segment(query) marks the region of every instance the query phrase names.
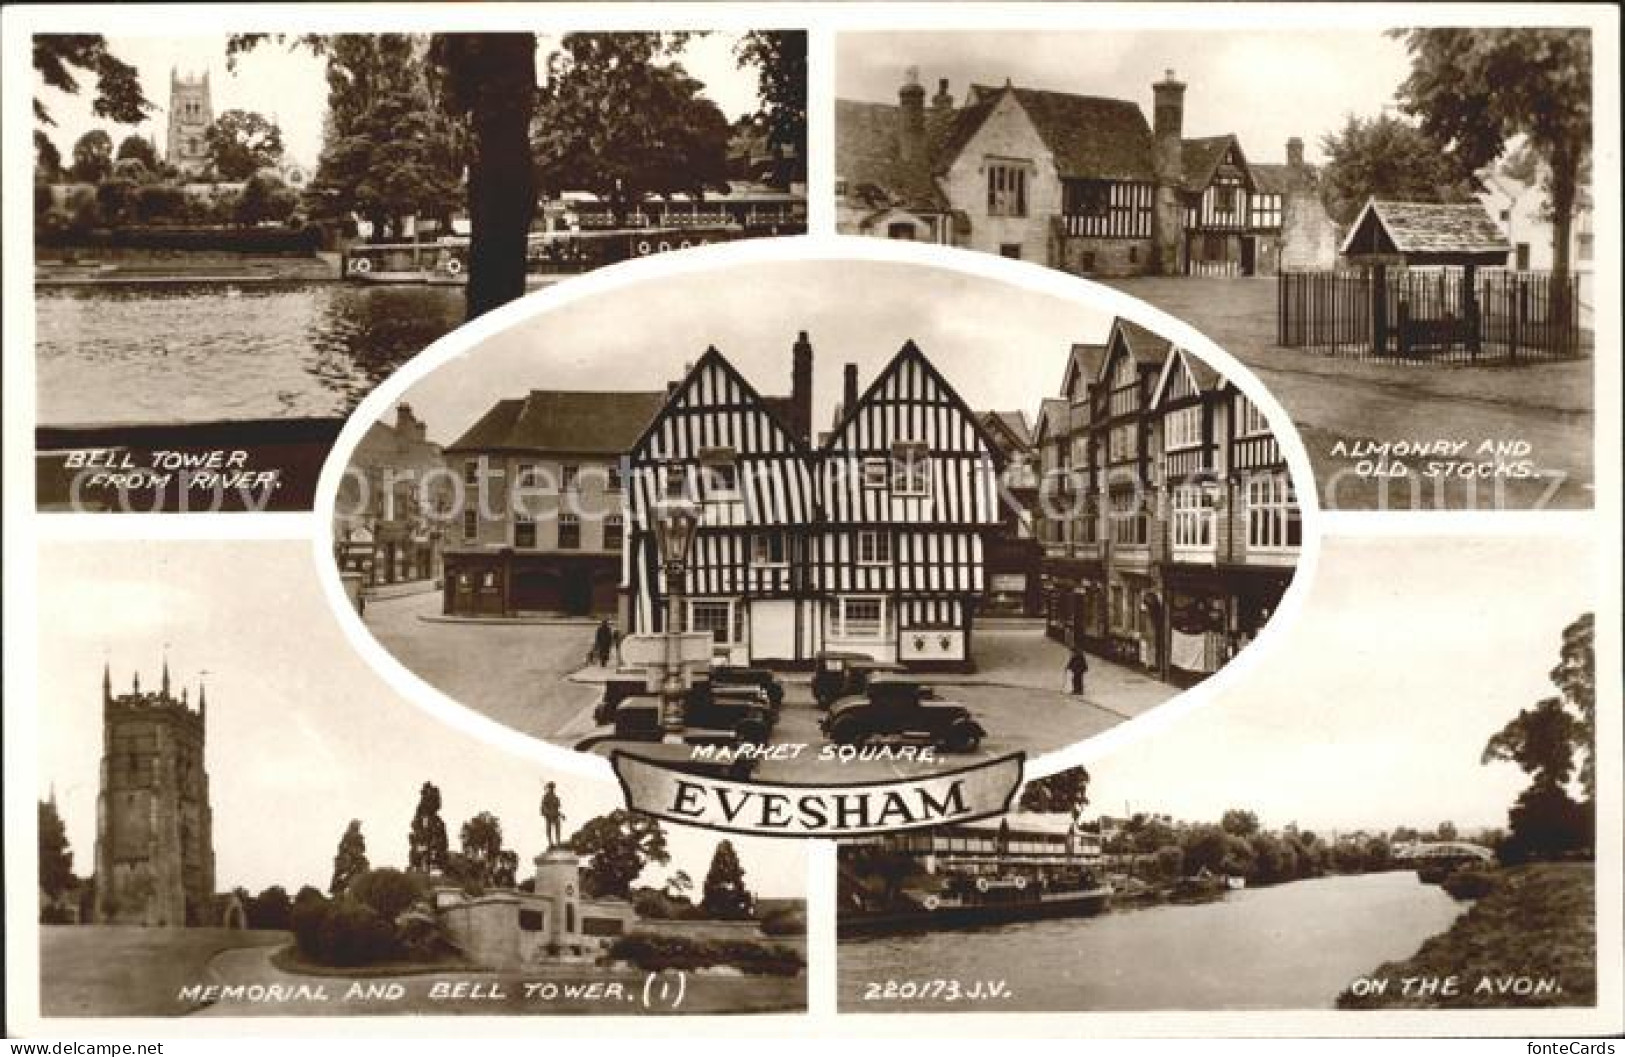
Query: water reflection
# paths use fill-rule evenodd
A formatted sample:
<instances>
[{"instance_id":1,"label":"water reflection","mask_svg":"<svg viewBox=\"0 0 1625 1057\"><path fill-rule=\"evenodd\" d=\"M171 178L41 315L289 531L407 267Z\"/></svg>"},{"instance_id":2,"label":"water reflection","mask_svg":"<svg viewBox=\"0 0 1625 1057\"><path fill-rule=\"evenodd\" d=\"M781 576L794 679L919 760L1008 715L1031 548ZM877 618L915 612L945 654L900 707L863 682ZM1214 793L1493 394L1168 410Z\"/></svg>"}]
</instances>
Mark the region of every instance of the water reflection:
<instances>
[{"instance_id":1,"label":"water reflection","mask_svg":"<svg viewBox=\"0 0 1625 1057\"><path fill-rule=\"evenodd\" d=\"M39 422L43 425L92 425L135 422L186 422L260 417L321 417L345 414L398 366L462 322L465 304L461 287L371 286L328 283L274 286L168 285L160 287L77 287L36 291Z\"/></svg>"}]
</instances>

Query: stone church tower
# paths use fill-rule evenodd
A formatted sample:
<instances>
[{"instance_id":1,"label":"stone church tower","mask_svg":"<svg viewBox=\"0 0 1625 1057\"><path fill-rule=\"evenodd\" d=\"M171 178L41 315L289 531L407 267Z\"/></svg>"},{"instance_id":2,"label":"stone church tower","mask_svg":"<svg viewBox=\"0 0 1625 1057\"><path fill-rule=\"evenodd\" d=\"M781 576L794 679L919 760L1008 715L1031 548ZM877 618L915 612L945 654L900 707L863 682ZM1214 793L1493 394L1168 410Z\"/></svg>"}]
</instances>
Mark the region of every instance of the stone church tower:
<instances>
[{"instance_id":1,"label":"stone church tower","mask_svg":"<svg viewBox=\"0 0 1625 1057\"><path fill-rule=\"evenodd\" d=\"M113 695L110 672L104 669L103 692L104 724L95 856L95 920L100 923L165 927L214 924L215 869L205 747L206 701L202 686L195 711L184 688L178 698L172 694L169 670L165 660L159 692L142 693L138 672L129 693Z\"/></svg>"},{"instance_id":2,"label":"stone church tower","mask_svg":"<svg viewBox=\"0 0 1625 1057\"><path fill-rule=\"evenodd\" d=\"M207 168L209 157L205 136L207 128L214 122L208 71L196 79L185 79L172 67L167 139L165 161L183 172L195 173Z\"/></svg>"}]
</instances>

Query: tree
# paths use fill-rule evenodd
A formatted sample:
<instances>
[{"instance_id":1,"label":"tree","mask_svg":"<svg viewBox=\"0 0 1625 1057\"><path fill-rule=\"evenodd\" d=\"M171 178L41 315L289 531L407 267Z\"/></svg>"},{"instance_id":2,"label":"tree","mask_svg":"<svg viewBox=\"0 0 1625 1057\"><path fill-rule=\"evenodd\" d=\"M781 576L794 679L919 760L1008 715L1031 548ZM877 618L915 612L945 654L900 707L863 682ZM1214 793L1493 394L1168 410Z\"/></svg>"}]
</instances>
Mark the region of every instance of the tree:
<instances>
[{"instance_id":1,"label":"tree","mask_svg":"<svg viewBox=\"0 0 1625 1057\"><path fill-rule=\"evenodd\" d=\"M1023 787L1020 795L1019 806L1024 810L1043 812L1063 812L1075 814L1088 804L1087 792L1090 779L1089 773L1081 766L1069 768L1047 777L1029 780Z\"/></svg>"},{"instance_id":2,"label":"tree","mask_svg":"<svg viewBox=\"0 0 1625 1057\"><path fill-rule=\"evenodd\" d=\"M217 174L227 180L236 181L246 180L260 170L275 165L282 157L284 149L280 129L276 124L257 113L240 109L229 109L220 114L205 132L205 140L212 166Z\"/></svg>"},{"instance_id":3,"label":"tree","mask_svg":"<svg viewBox=\"0 0 1625 1057\"><path fill-rule=\"evenodd\" d=\"M677 65L659 65L656 60L671 55L687 38L687 34L629 33L566 34L560 50L548 58L549 76L536 108L534 146L541 187L553 195L568 190L590 190L609 205L618 223L624 223L631 208L651 196L669 197L682 192L701 198L708 189L727 190L728 121L717 106L702 96L703 86Z\"/></svg>"},{"instance_id":4,"label":"tree","mask_svg":"<svg viewBox=\"0 0 1625 1057\"><path fill-rule=\"evenodd\" d=\"M38 803L39 887L54 900L74 882L73 859L65 827L53 799Z\"/></svg>"},{"instance_id":5,"label":"tree","mask_svg":"<svg viewBox=\"0 0 1625 1057\"><path fill-rule=\"evenodd\" d=\"M408 869L414 872L432 874L444 870L449 849L445 826L439 815L442 805L441 793L433 783L425 781L420 790L420 798L410 827Z\"/></svg>"},{"instance_id":6,"label":"tree","mask_svg":"<svg viewBox=\"0 0 1625 1057\"><path fill-rule=\"evenodd\" d=\"M1446 842L1452 842L1457 840L1458 836L1458 832L1457 828L1453 822L1447 820L1440 823L1435 832L1439 841Z\"/></svg>"},{"instance_id":7,"label":"tree","mask_svg":"<svg viewBox=\"0 0 1625 1057\"><path fill-rule=\"evenodd\" d=\"M82 135L73 147L73 163L70 172L75 181L90 183L99 183L111 173L113 146L110 136L104 130L94 129Z\"/></svg>"},{"instance_id":8,"label":"tree","mask_svg":"<svg viewBox=\"0 0 1625 1057\"><path fill-rule=\"evenodd\" d=\"M1512 138L1523 137L1545 164L1549 174L1546 190L1553 222L1553 272L1559 286L1566 284L1570 269L1570 233L1581 172L1589 157L1592 132L1592 50L1590 30L1538 28L1437 28L1393 31L1404 40L1412 62L1411 72L1396 94L1405 113L1421 118L1423 132L1447 147L1459 165L1470 172L1480 169L1502 156ZM1567 312L1567 298L1554 300L1554 311Z\"/></svg>"},{"instance_id":9,"label":"tree","mask_svg":"<svg viewBox=\"0 0 1625 1057\"><path fill-rule=\"evenodd\" d=\"M130 134L120 141L115 158L120 161L133 160L140 162L147 172L155 174L161 169L161 162L151 141L137 134Z\"/></svg>"},{"instance_id":10,"label":"tree","mask_svg":"<svg viewBox=\"0 0 1625 1057\"><path fill-rule=\"evenodd\" d=\"M388 867L367 871L358 876L349 887L348 894L358 902L370 908L386 921L392 922L403 912L426 897L427 889L421 876Z\"/></svg>"},{"instance_id":11,"label":"tree","mask_svg":"<svg viewBox=\"0 0 1625 1057\"><path fill-rule=\"evenodd\" d=\"M366 853L365 841L359 820L352 820L341 838L334 860L333 873L328 892L335 897L343 895L354 880L369 869L369 862Z\"/></svg>"},{"instance_id":12,"label":"tree","mask_svg":"<svg viewBox=\"0 0 1625 1057\"><path fill-rule=\"evenodd\" d=\"M249 928L283 930L290 928L293 902L284 888L279 885L271 885L245 903L245 912Z\"/></svg>"},{"instance_id":13,"label":"tree","mask_svg":"<svg viewBox=\"0 0 1625 1057\"><path fill-rule=\"evenodd\" d=\"M1352 223L1369 198L1403 201L1442 202L1472 201L1475 184L1471 170L1465 170L1417 126L1389 114L1367 119L1347 115L1342 130L1324 135L1320 141L1327 160L1321 171L1321 195L1329 215L1341 225Z\"/></svg>"},{"instance_id":14,"label":"tree","mask_svg":"<svg viewBox=\"0 0 1625 1057\"><path fill-rule=\"evenodd\" d=\"M747 32L736 47L736 57L741 66L749 64L757 68L760 106L753 118L765 128L766 143L775 156L775 182L783 183L806 179L806 32L802 31L758 30Z\"/></svg>"},{"instance_id":15,"label":"tree","mask_svg":"<svg viewBox=\"0 0 1625 1057\"><path fill-rule=\"evenodd\" d=\"M151 224L163 220L173 221L180 218L186 210L186 200L184 190L169 183L150 183L136 189L133 210L138 222Z\"/></svg>"},{"instance_id":16,"label":"tree","mask_svg":"<svg viewBox=\"0 0 1625 1057\"><path fill-rule=\"evenodd\" d=\"M658 820L650 816L622 809L589 820L570 837L568 844L577 854L590 858L582 876L583 893L596 898L611 897L628 898L633 883L647 864L664 865L670 861L666 835Z\"/></svg>"},{"instance_id":17,"label":"tree","mask_svg":"<svg viewBox=\"0 0 1625 1057\"><path fill-rule=\"evenodd\" d=\"M687 894L693 890L694 885L691 876L684 871L678 870L668 878L662 890L664 895L673 900L687 900Z\"/></svg>"},{"instance_id":18,"label":"tree","mask_svg":"<svg viewBox=\"0 0 1625 1057\"><path fill-rule=\"evenodd\" d=\"M96 83L96 95L92 103L92 111L96 116L124 124L138 124L153 106L144 96L136 69L112 55L102 35L37 34L33 38L32 62L35 70L47 86L68 94L78 94L79 88L78 71L92 75ZM45 106L36 98L33 104L36 119L43 125L51 126L55 124Z\"/></svg>"},{"instance_id":19,"label":"tree","mask_svg":"<svg viewBox=\"0 0 1625 1057\"><path fill-rule=\"evenodd\" d=\"M1579 759L1578 778L1587 801L1595 799L1595 677L1594 614L1585 613L1564 629L1559 662L1549 676L1575 720L1572 745Z\"/></svg>"},{"instance_id":20,"label":"tree","mask_svg":"<svg viewBox=\"0 0 1625 1057\"><path fill-rule=\"evenodd\" d=\"M1239 837L1246 838L1258 833L1260 828L1258 818L1254 812L1243 809L1231 809L1224 812L1219 825L1225 832Z\"/></svg>"},{"instance_id":21,"label":"tree","mask_svg":"<svg viewBox=\"0 0 1625 1057\"><path fill-rule=\"evenodd\" d=\"M751 917L756 899L746 886L744 871L731 842L725 839L717 843L704 884L701 905L709 917L725 920L737 920Z\"/></svg>"},{"instance_id":22,"label":"tree","mask_svg":"<svg viewBox=\"0 0 1625 1057\"><path fill-rule=\"evenodd\" d=\"M138 186L133 180L119 177L111 177L98 183L96 194L96 201L103 223L111 227L116 227L126 222L134 207Z\"/></svg>"},{"instance_id":23,"label":"tree","mask_svg":"<svg viewBox=\"0 0 1625 1057\"><path fill-rule=\"evenodd\" d=\"M62 159L58 149L48 135L41 130L36 129L33 134L33 140L35 152L35 182L54 183L62 178Z\"/></svg>"},{"instance_id":24,"label":"tree","mask_svg":"<svg viewBox=\"0 0 1625 1057\"><path fill-rule=\"evenodd\" d=\"M299 200L297 194L287 187L280 178L270 173L261 172L250 177L237 198L236 215L239 223L250 226L265 222L285 222L297 209Z\"/></svg>"},{"instance_id":25,"label":"tree","mask_svg":"<svg viewBox=\"0 0 1625 1057\"><path fill-rule=\"evenodd\" d=\"M503 851L503 835L500 821L489 812L482 812L464 823L460 831L461 854L472 867L482 885L487 886L495 885L499 864Z\"/></svg>"}]
</instances>

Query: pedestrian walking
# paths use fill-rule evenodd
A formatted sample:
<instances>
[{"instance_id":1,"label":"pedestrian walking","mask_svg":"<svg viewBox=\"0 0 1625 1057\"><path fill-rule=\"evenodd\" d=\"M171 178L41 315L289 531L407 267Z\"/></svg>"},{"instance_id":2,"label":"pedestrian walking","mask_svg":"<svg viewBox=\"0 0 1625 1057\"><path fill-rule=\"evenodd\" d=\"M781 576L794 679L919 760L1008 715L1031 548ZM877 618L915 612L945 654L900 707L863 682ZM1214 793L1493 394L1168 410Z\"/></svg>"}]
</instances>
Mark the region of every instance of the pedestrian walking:
<instances>
[{"instance_id":1,"label":"pedestrian walking","mask_svg":"<svg viewBox=\"0 0 1625 1057\"><path fill-rule=\"evenodd\" d=\"M594 639L593 650L591 656L600 667L607 665L614 643L614 633L607 619L602 619L596 630Z\"/></svg>"},{"instance_id":2,"label":"pedestrian walking","mask_svg":"<svg viewBox=\"0 0 1625 1057\"><path fill-rule=\"evenodd\" d=\"M1088 671L1088 663L1082 650L1075 648L1066 667L1066 672L1070 679L1070 694L1081 696L1084 692L1085 676Z\"/></svg>"}]
</instances>

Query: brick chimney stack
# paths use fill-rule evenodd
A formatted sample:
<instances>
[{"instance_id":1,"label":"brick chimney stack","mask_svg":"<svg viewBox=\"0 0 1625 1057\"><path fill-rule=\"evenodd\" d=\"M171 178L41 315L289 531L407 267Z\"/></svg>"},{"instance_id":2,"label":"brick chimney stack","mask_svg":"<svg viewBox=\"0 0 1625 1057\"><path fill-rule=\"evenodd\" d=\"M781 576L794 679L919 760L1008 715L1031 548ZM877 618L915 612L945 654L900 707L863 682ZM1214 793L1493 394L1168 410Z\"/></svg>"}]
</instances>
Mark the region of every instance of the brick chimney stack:
<instances>
[{"instance_id":1,"label":"brick chimney stack","mask_svg":"<svg viewBox=\"0 0 1625 1057\"><path fill-rule=\"evenodd\" d=\"M1304 144L1301 138L1294 136L1287 141L1286 150L1287 164L1295 169L1302 168L1304 164Z\"/></svg>"},{"instance_id":2,"label":"brick chimney stack","mask_svg":"<svg viewBox=\"0 0 1625 1057\"><path fill-rule=\"evenodd\" d=\"M1183 183L1183 154L1182 137L1183 107L1186 85L1176 79L1174 70L1168 69L1163 80L1153 85L1154 105L1153 134L1154 145L1153 164L1156 187L1153 214L1153 271L1158 274L1176 274L1180 269L1179 264L1183 211L1180 195Z\"/></svg>"},{"instance_id":3,"label":"brick chimney stack","mask_svg":"<svg viewBox=\"0 0 1625 1057\"><path fill-rule=\"evenodd\" d=\"M925 90L919 83L917 68L909 67L905 75L905 81L899 92L898 155L905 162L918 161L924 157L925 149L924 106Z\"/></svg>"},{"instance_id":4,"label":"brick chimney stack","mask_svg":"<svg viewBox=\"0 0 1625 1057\"><path fill-rule=\"evenodd\" d=\"M856 364L849 363L844 366L843 383L842 414L848 414L858 401L858 368Z\"/></svg>"},{"instance_id":5,"label":"brick chimney stack","mask_svg":"<svg viewBox=\"0 0 1625 1057\"><path fill-rule=\"evenodd\" d=\"M426 441L426 426L421 420L417 419L410 405L402 402L397 408L396 432L398 436L411 441L422 442Z\"/></svg>"},{"instance_id":6,"label":"brick chimney stack","mask_svg":"<svg viewBox=\"0 0 1625 1057\"><path fill-rule=\"evenodd\" d=\"M813 350L806 330L801 330L793 346L792 355L792 377L790 401L790 427L795 436L809 444L811 439L811 412L813 369Z\"/></svg>"},{"instance_id":7,"label":"brick chimney stack","mask_svg":"<svg viewBox=\"0 0 1625 1057\"><path fill-rule=\"evenodd\" d=\"M936 93L932 98L931 102L933 110L944 112L953 109L954 98L949 91L949 80L941 77L938 82L938 88Z\"/></svg>"}]
</instances>

